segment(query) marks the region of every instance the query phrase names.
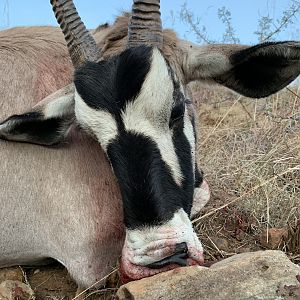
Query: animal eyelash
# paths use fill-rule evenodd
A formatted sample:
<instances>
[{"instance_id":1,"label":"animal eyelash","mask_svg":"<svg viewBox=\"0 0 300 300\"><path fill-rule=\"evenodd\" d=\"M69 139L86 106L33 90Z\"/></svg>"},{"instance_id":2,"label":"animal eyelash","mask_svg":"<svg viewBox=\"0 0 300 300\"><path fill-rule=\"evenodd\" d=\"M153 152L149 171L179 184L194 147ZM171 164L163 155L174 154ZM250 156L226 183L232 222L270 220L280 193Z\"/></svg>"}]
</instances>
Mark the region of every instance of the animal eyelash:
<instances>
[{"instance_id":1,"label":"animal eyelash","mask_svg":"<svg viewBox=\"0 0 300 300\"><path fill-rule=\"evenodd\" d=\"M184 102L186 103L184 104L191 105L193 103L191 99L187 98L186 98Z\"/></svg>"}]
</instances>

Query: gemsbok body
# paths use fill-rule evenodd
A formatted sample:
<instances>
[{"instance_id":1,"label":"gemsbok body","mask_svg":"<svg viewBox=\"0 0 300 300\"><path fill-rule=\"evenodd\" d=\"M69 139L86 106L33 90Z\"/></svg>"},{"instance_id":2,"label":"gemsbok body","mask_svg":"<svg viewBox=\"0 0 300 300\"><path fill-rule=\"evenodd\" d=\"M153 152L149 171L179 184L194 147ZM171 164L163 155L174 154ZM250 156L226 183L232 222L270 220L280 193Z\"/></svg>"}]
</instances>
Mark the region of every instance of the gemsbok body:
<instances>
[{"instance_id":1,"label":"gemsbok body","mask_svg":"<svg viewBox=\"0 0 300 300\"><path fill-rule=\"evenodd\" d=\"M208 186L197 166L195 151L196 139L193 105L187 94L186 85L194 80L223 85L246 96L256 98L268 96L284 87L297 77L300 71L300 44L296 42L267 43L254 46L230 45L216 45L200 46L178 39L173 31L161 29L160 0L134 0L132 12L121 17L110 27L104 26L94 32L97 42L81 21L71 0L50 0L66 41L56 28L21 28L0 32L0 97L1 117L6 120L0 124L0 137L4 140L0 144L1 167L0 254L0 267L22 264L38 263L50 258L60 261L80 286L88 287L107 274L121 256L120 269L123 281L135 280L184 265L201 265L203 261L203 249L190 221L191 213L198 211L209 198Z\"/></svg>"}]
</instances>

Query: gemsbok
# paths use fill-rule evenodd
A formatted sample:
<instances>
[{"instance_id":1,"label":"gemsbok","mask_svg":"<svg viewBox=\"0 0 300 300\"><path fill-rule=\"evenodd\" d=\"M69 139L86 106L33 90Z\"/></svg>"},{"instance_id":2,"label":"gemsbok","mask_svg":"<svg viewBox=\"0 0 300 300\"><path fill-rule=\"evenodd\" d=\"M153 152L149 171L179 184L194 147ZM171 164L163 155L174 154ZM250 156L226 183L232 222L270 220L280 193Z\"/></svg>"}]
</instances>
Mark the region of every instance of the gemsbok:
<instances>
[{"instance_id":1,"label":"gemsbok","mask_svg":"<svg viewBox=\"0 0 300 300\"><path fill-rule=\"evenodd\" d=\"M67 47L57 29L48 27L18 28L0 32L0 97L1 117L7 119L0 124L0 137L5 140L0 143L1 168L0 253L0 267L22 264L39 263L48 258L56 259L66 267L79 286L88 287L108 273L121 255L120 271L124 282L150 276L179 266L203 264L203 249L190 221L191 210L198 211L209 198L208 186L197 166L195 151L196 138L193 105L187 95L186 84L195 80L225 86L245 96L256 98L267 96L280 90L297 77L300 71L300 42L265 43L250 47L239 45L216 45L198 46L188 41L180 40L172 30L162 30L159 0L134 0L131 14L125 14L117 19L113 25L99 27L94 33L98 43L82 23L72 0L51 0L52 7L65 38ZM75 72L72 78L73 71L66 48L69 53ZM27 142L12 143L7 141Z\"/></svg>"}]
</instances>

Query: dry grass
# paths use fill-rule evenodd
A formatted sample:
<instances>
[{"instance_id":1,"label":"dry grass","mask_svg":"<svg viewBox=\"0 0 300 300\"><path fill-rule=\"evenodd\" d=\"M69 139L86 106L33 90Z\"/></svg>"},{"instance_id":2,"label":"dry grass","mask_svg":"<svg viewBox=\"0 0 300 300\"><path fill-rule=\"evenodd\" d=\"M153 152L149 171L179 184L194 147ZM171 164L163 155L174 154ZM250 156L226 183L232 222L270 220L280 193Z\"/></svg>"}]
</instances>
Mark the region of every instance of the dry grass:
<instances>
[{"instance_id":1,"label":"dry grass","mask_svg":"<svg viewBox=\"0 0 300 300\"><path fill-rule=\"evenodd\" d=\"M251 219L252 234L248 235L249 227L245 232L242 242L252 248L258 243L252 238L257 236L263 229L273 227L293 227L295 232L299 232L300 204L300 88L292 87L290 91L286 89L270 97L258 100L249 99L223 89L212 90L195 84L191 87L193 96L199 115L198 133L199 139L198 146L199 164L203 169L210 184L212 192L212 200L204 214L233 200L236 204L227 207L227 211L223 210L217 212L206 220L203 218L195 225L201 238L207 241L206 247L214 246L205 237L205 235L216 234L222 235L226 229L224 217L231 220L235 214L236 231L240 225L238 221L241 216ZM295 256L300 253L299 244L299 233L292 236L290 230L290 242L285 244L285 250L292 251ZM230 235L225 234L226 237L230 236L237 240L234 233L230 230ZM232 211L238 211L237 215Z\"/></svg>"}]
</instances>

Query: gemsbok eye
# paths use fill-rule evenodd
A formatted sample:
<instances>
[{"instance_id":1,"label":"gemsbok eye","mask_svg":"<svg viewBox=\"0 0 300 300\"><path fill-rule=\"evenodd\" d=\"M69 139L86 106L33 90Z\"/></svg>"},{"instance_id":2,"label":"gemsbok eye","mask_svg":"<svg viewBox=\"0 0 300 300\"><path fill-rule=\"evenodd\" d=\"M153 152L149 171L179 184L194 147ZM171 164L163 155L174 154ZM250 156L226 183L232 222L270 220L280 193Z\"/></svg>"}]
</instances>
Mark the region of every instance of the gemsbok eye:
<instances>
[{"instance_id":1,"label":"gemsbok eye","mask_svg":"<svg viewBox=\"0 0 300 300\"><path fill-rule=\"evenodd\" d=\"M183 117L185 112L185 104L186 103L182 102L173 107L171 114L169 125L170 128L174 126L178 121L182 120Z\"/></svg>"}]
</instances>

